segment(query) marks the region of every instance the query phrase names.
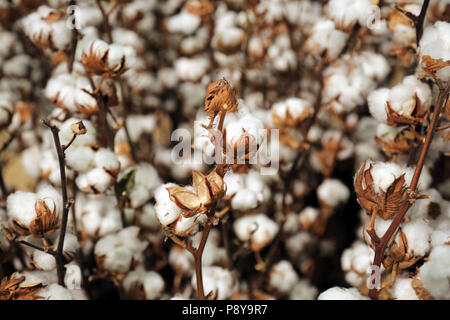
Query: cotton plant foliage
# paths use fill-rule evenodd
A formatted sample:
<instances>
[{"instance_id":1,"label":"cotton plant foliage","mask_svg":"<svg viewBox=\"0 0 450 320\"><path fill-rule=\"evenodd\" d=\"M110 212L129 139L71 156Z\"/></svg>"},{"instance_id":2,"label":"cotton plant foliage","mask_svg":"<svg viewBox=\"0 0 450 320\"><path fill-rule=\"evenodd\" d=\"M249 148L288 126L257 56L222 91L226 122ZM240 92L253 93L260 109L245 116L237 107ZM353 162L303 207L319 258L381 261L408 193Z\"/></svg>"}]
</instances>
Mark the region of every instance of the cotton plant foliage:
<instances>
[{"instance_id":1,"label":"cotton plant foliage","mask_svg":"<svg viewBox=\"0 0 450 320\"><path fill-rule=\"evenodd\" d=\"M225 1L199 0L44 1L0 1L0 300L68 300L112 298L144 300L254 300L279 299L302 300L407 300L450 299L450 192L449 175L450 137L450 25L450 1L305 0Z\"/></svg>"}]
</instances>

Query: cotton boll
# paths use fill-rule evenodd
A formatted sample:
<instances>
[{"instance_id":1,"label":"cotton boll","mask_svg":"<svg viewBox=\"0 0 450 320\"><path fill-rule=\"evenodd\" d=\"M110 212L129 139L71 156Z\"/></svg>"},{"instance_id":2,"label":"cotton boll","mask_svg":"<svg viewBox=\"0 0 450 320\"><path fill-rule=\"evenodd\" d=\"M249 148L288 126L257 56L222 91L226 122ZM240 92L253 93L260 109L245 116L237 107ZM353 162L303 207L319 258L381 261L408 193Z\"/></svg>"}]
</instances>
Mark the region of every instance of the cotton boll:
<instances>
[{"instance_id":1,"label":"cotton boll","mask_svg":"<svg viewBox=\"0 0 450 320\"><path fill-rule=\"evenodd\" d=\"M430 248L430 237L432 230L430 226L425 221L421 220L414 220L407 223L403 224L402 228L402 232L406 235L408 247L408 253L412 253L416 256L425 256L428 252Z\"/></svg>"},{"instance_id":2,"label":"cotton boll","mask_svg":"<svg viewBox=\"0 0 450 320\"><path fill-rule=\"evenodd\" d=\"M99 168L103 168L105 171L112 172L117 172L119 169L120 165L115 154L111 150L104 148L100 148L95 152L94 161L95 166Z\"/></svg>"},{"instance_id":3,"label":"cotton boll","mask_svg":"<svg viewBox=\"0 0 450 320\"><path fill-rule=\"evenodd\" d=\"M46 271L50 271L56 268L56 262L54 256L48 253L38 250L33 250L32 257L33 263L38 269Z\"/></svg>"},{"instance_id":4,"label":"cotton boll","mask_svg":"<svg viewBox=\"0 0 450 320\"><path fill-rule=\"evenodd\" d=\"M87 188L83 185L78 183L80 175L76 180L77 186L82 190L88 190L93 187L97 192L103 193L106 191L113 181L111 175L101 168L95 168L86 173L86 178Z\"/></svg>"},{"instance_id":5,"label":"cotton boll","mask_svg":"<svg viewBox=\"0 0 450 320\"><path fill-rule=\"evenodd\" d=\"M256 215L244 216L235 220L233 227L234 231L239 239L242 241L251 241L252 246L253 250L257 251L261 249L267 245L272 241L279 229L278 225L273 221L263 214L254 214Z\"/></svg>"},{"instance_id":6,"label":"cotton boll","mask_svg":"<svg viewBox=\"0 0 450 320\"><path fill-rule=\"evenodd\" d=\"M186 275L192 275L194 268L194 259L191 253L177 246L172 246L171 251L170 249L168 260L169 258L169 263L175 271L181 274Z\"/></svg>"},{"instance_id":7,"label":"cotton boll","mask_svg":"<svg viewBox=\"0 0 450 320\"><path fill-rule=\"evenodd\" d=\"M96 153L90 147L82 146L71 146L65 151L66 159L66 165L77 172L84 173L90 169L93 165L94 157Z\"/></svg>"},{"instance_id":8,"label":"cotton boll","mask_svg":"<svg viewBox=\"0 0 450 320\"><path fill-rule=\"evenodd\" d=\"M155 190L155 195L156 205L155 203L156 216L158 220L163 226L167 226L176 221L180 215L181 215L182 211L174 202L170 200L169 195L167 188L171 187L176 185L172 183L168 183L160 186L159 188Z\"/></svg>"},{"instance_id":9,"label":"cotton boll","mask_svg":"<svg viewBox=\"0 0 450 320\"><path fill-rule=\"evenodd\" d=\"M412 286L412 278L401 278L399 277L395 279L395 281L392 290L393 295L395 300L419 300L413 287Z\"/></svg>"},{"instance_id":10,"label":"cotton boll","mask_svg":"<svg viewBox=\"0 0 450 320\"><path fill-rule=\"evenodd\" d=\"M333 287L323 292L318 296L318 300L369 300L369 298L362 295L361 294L356 288L349 288Z\"/></svg>"},{"instance_id":11,"label":"cotton boll","mask_svg":"<svg viewBox=\"0 0 450 320\"><path fill-rule=\"evenodd\" d=\"M145 299L152 300L160 298L163 292L165 285L163 278L157 272L153 271L145 271L141 266L138 269L129 273L123 280L122 285L126 292L130 293L140 287L141 285L145 293Z\"/></svg>"},{"instance_id":12,"label":"cotton boll","mask_svg":"<svg viewBox=\"0 0 450 320\"><path fill-rule=\"evenodd\" d=\"M371 9L372 3L370 0L331 0L328 4L327 11L328 15L335 21L337 25L343 28L349 28L358 22L360 25L365 26L367 23L369 18L372 13Z\"/></svg>"},{"instance_id":13,"label":"cotton boll","mask_svg":"<svg viewBox=\"0 0 450 320\"><path fill-rule=\"evenodd\" d=\"M101 236L118 231L122 226L120 212L116 207L116 202L114 198L110 197L105 197L102 199L95 199L89 198L82 202L77 196L77 204L76 208L77 212L77 216L80 220L84 231L91 236Z\"/></svg>"},{"instance_id":14,"label":"cotton boll","mask_svg":"<svg viewBox=\"0 0 450 320\"><path fill-rule=\"evenodd\" d=\"M315 23L312 29L312 33L308 39L305 44L306 49L310 52L315 54L320 55L326 52L327 59L331 61L337 58L340 53L344 48L347 40L349 36L347 33L337 30L333 21L321 19Z\"/></svg>"},{"instance_id":15,"label":"cotton boll","mask_svg":"<svg viewBox=\"0 0 450 320\"><path fill-rule=\"evenodd\" d=\"M35 204L38 198L36 194L29 192L17 191L9 195L7 199L7 212L9 217L18 221L24 226L28 228L33 220L36 218Z\"/></svg>"},{"instance_id":16,"label":"cotton boll","mask_svg":"<svg viewBox=\"0 0 450 320\"><path fill-rule=\"evenodd\" d=\"M142 226L151 230L152 231L156 231L160 229L160 226L158 221L156 217L156 212L154 206L155 205L147 204L142 208L141 213L139 216L139 221Z\"/></svg>"},{"instance_id":17,"label":"cotton boll","mask_svg":"<svg viewBox=\"0 0 450 320\"><path fill-rule=\"evenodd\" d=\"M317 297L318 293L318 289L311 284L310 281L305 279L300 279L294 286L291 292L290 291L289 299L292 300L315 300Z\"/></svg>"},{"instance_id":18,"label":"cotton boll","mask_svg":"<svg viewBox=\"0 0 450 320\"><path fill-rule=\"evenodd\" d=\"M36 145L28 148L21 152L21 161L24 168L26 172L30 177L34 178L38 178L40 173L39 167L40 151L39 147Z\"/></svg>"},{"instance_id":19,"label":"cotton boll","mask_svg":"<svg viewBox=\"0 0 450 320\"><path fill-rule=\"evenodd\" d=\"M183 10L178 14L170 17L167 21L167 28L169 32L176 33L181 33L185 35L191 34L200 26L201 20L199 16L192 14L185 10Z\"/></svg>"},{"instance_id":20,"label":"cotton boll","mask_svg":"<svg viewBox=\"0 0 450 320\"><path fill-rule=\"evenodd\" d=\"M70 290L67 289L60 285L56 283L53 283L39 290L34 294L37 296L41 296L43 299L48 300L73 300L72 294L71 294Z\"/></svg>"},{"instance_id":21,"label":"cotton boll","mask_svg":"<svg viewBox=\"0 0 450 320\"><path fill-rule=\"evenodd\" d=\"M420 267L418 276L423 285L434 298L439 299L450 299L450 287L447 285L450 278L450 245L442 245L437 247L433 248L429 257L429 261L426 262Z\"/></svg>"},{"instance_id":22,"label":"cotton boll","mask_svg":"<svg viewBox=\"0 0 450 320\"><path fill-rule=\"evenodd\" d=\"M152 197L155 190L162 182L153 166L149 164L143 163L137 166L135 176L135 183L132 189L130 190L129 195L131 202L132 206L136 208L142 205Z\"/></svg>"},{"instance_id":23,"label":"cotton boll","mask_svg":"<svg viewBox=\"0 0 450 320\"><path fill-rule=\"evenodd\" d=\"M421 59L421 64L425 55L427 55L436 60L443 59L443 61L450 60L450 41L448 37L450 30L450 23L443 21L437 21L434 25L426 27L421 38L420 42L419 51ZM445 66L447 67L441 69L436 72L436 74L441 81L448 81L450 78L450 66Z\"/></svg>"},{"instance_id":24,"label":"cotton boll","mask_svg":"<svg viewBox=\"0 0 450 320\"><path fill-rule=\"evenodd\" d=\"M232 275L230 271L220 267L216 266L211 266L203 268L203 283L205 295L212 291L217 293L217 299L222 300L229 299L233 292L234 283ZM191 283L194 288L196 288L196 275L194 272Z\"/></svg>"},{"instance_id":25,"label":"cotton boll","mask_svg":"<svg viewBox=\"0 0 450 320\"><path fill-rule=\"evenodd\" d=\"M346 202L350 196L350 192L348 188L340 181L336 179L326 179L318 186L317 193L319 200L323 202L332 207L336 207Z\"/></svg>"},{"instance_id":26,"label":"cotton boll","mask_svg":"<svg viewBox=\"0 0 450 320\"><path fill-rule=\"evenodd\" d=\"M209 69L210 65L209 61L204 58L200 57L196 58L186 58L182 57L175 61L175 67L177 74L179 78L185 81L192 81L194 82L199 80L206 72Z\"/></svg>"},{"instance_id":27,"label":"cotton boll","mask_svg":"<svg viewBox=\"0 0 450 320\"><path fill-rule=\"evenodd\" d=\"M289 293L294 287L299 280L299 278L292 265L288 260L282 260L273 266L270 272L269 284L279 292L283 294Z\"/></svg>"},{"instance_id":28,"label":"cotton boll","mask_svg":"<svg viewBox=\"0 0 450 320\"><path fill-rule=\"evenodd\" d=\"M353 286L358 287L363 284L366 279L366 273L368 269L371 265L374 257L374 252L371 248L361 241L357 241L352 244L352 247L345 249L341 257L341 266L345 273L345 278L347 282ZM365 275L362 277L359 275L361 274Z\"/></svg>"}]
</instances>

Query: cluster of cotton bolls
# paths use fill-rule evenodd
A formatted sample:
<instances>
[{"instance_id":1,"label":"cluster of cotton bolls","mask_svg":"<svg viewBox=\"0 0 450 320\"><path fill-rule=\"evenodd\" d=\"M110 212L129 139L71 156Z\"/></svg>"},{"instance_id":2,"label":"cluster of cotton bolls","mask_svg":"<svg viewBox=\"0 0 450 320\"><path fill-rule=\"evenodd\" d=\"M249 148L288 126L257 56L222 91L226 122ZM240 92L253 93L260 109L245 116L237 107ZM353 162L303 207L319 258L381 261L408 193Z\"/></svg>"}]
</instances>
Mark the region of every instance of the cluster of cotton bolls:
<instances>
[{"instance_id":1,"label":"cluster of cotton bolls","mask_svg":"<svg viewBox=\"0 0 450 320\"><path fill-rule=\"evenodd\" d=\"M42 299L94 299L111 294L127 299L368 299L367 279L377 248L377 238L382 238L404 204L410 208L389 242L382 260L380 299L448 299L450 210L448 182L443 176L448 173L445 157L450 153L448 127L450 108L447 101L426 155L419 180L414 177L438 97L450 78L449 24L445 16L450 7L447 0L430 0L420 39L412 16L421 13L422 1L328 0L245 1L241 0L99 1L78 0L72 16L68 1L0 1L0 199L0 266L2 281L0 297ZM251 161L267 150L274 157L262 164ZM351 288L333 287L344 279ZM19 170L30 179L21 184ZM263 173L268 167L277 169L269 176ZM201 263L203 279L197 280Z\"/></svg>"}]
</instances>

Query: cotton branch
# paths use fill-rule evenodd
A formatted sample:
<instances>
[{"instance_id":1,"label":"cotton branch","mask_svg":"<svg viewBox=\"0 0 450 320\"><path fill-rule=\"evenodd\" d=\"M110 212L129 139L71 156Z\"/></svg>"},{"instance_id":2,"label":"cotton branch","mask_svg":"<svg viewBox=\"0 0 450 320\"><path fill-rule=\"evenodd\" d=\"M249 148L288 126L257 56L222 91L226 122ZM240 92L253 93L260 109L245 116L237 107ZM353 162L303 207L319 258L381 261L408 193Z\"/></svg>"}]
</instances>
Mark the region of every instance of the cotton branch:
<instances>
[{"instance_id":1,"label":"cotton branch","mask_svg":"<svg viewBox=\"0 0 450 320\"><path fill-rule=\"evenodd\" d=\"M448 95L450 90L450 83L448 83L446 88L441 88L439 94L433 115L430 123L428 127L426 136L420 155L409 189L415 194L418 183L424 164L427 153L431 144L434 133L438 124L440 115L448 99ZM383 236L380 238L378 243L375 242L375 254L373 264L378 270L381 265L387 245L402 221L408 210L413 203L409 201L406 201ZM378 288L372 288L369 292L370 299L378 299ZM375 268L372 271L372 276L380 277L380 275L376 273Z\"/></svg>"},{"instance_id":2,"label":"cotton branch","mask_svg":"<svg viewBox=\"0 0 450 320\"><path fill-rule=\"evenodd\" d=\"M55 257L57 270L58 279L58 283L64 287L64 261L63 252L65 237L68 221L69 210L72 202L68 200L67 189L67 182L65 170L65 156L63 147L60 142L59 134L59 130L56 126L51 124L45 120L41 120L41 123L48 127L51 130L53 137L58 157L60 172L61 183L63 204L63 209L62 218L58 243ZM71 142L75 139L74 137Z\"/></svg>"},{"instance_id":3,"label":"cotton branch","mask_svg":"<svg viewBox=\"0 0 450 320\"><path fill-rule=\"evenodd\" d=\"M430 0L424 0L422 6L421 10L418 16L406 11L401 8L397 6L395 8L402 13L408 17L414 24L416 31L416 43L419 47L419 43L423 33L423 27L426 16L426 14Z\"/></svg>"}]
</instances>

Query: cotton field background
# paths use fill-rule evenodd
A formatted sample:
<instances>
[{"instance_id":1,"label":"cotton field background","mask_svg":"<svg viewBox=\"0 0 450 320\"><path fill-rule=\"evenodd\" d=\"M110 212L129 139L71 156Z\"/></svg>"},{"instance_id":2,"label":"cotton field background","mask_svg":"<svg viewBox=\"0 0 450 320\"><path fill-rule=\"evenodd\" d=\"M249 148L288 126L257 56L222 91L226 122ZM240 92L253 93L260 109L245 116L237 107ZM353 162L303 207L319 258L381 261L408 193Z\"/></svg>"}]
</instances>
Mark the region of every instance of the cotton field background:
<instances>
[{"instance_id":1,"label":"cotton field background","mask_svg":"<svg viewBox=\"0 0 450 320\"><path fill-rule=\"evenodd\" d=\"M450 46L450 0L297 0L108 0L0 0L0 299L233 299L237 300L260 299L324 300L335 299L450 299Z\"/></svg>"}]
</instances>

